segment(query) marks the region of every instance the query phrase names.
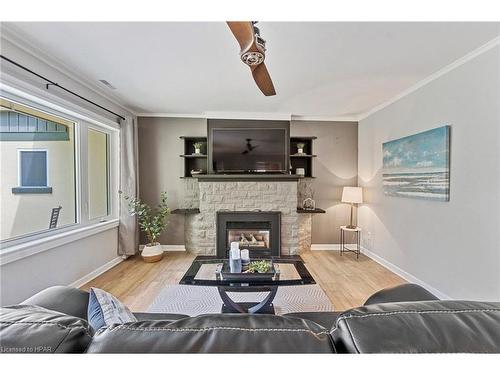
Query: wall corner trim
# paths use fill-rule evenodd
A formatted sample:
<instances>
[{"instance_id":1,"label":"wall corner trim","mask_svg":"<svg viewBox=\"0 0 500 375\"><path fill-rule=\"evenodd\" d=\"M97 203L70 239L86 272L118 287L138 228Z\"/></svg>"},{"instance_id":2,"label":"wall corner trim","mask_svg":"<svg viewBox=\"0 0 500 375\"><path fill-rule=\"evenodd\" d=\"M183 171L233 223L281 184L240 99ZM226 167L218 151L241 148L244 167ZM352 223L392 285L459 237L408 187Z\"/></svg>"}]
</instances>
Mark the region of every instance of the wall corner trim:
<instances>
[{"instance_id":1,"label":"wall corner trim","mask_svg":"<svg viewBox=\"0 0 500 375\"><path fill-rule=\"evenodd\" d=\"M465 55L430 75L422 80L411 86L397 95L362 114L358 116L358 121L363 120L381 110L407 96L442 76L466 63L480 55L499 45L500 45L500 35Z\"/></svg>"},{"instance_id":2,"label":"wall corner trim","mask_svg":"<svg viewBox=\"0 0 500 375\"><path fill-rule=\"evenodd\" d=\"M409 282L417 284L428 290L439 298L443 300L448 300L452 299L451 297L442 292L421 280L397 266L364 247L361 247L361 252L368 257L391 271L404 279Z\"/></svg>"},{"instance_id":3,"label":"wall corner trim","mask_svg":"<svg viewBox=\"0 0 500 375\"><path fill-rule=\"evenodd\" d=\"M115 266L125 260L122 256L119 256L99 267L93 271L87 274L81 278L68 285L69 287L79 288L97 277Z\"/></svg>"}]
</instances>

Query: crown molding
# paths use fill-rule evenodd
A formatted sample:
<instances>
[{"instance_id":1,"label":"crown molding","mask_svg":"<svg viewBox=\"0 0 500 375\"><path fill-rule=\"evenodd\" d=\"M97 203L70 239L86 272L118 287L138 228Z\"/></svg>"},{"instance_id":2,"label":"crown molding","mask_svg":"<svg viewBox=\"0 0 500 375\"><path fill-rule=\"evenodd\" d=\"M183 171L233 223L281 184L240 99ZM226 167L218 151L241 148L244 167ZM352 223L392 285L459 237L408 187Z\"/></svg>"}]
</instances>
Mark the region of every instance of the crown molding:
<instances>
[{"instance_id":1,"label":"crown molding","mask_svg":"<svg viewBox=\"0 0 500 375\"><path fill-rule=\"evenodd\" d=\"M138 113L137 117L155 117L178 118L191 118L214 119L235 119L258 120L281 120L290 121L292 117L290 114L267 112L236 112L214 111L209 111L201 113Z\"/></svg>"},{"instance_id":2,"label":"crown molding","mask_svg":"<svg viewBox=\"0 0 500 375\"><path fill-rule=\"evenodd\" d=\"M83 86L129 113L136 116L135 111L123 104L119 98L97 86L90 78L86 77L80 73L76 73L73 69L60 60L52 56L50 56L38 47L34 45L31 41L20 35L20 33L11 24L5 23L2 26L2 33L1 37L15 46L25 52L54 69L58 71L72 80Z\"/></svg>"},{"instance_id":3,"label":"crown molding","mask_svg":"<svg viewBox=\"0 0 500 375\"><path fill-rule=\"evenodd\" d=\"M207 119L206 115L197 113L199 114L192 113L194 114L180 113L175 113L153 112L143 112L141 113L136 113L137 118L138 117L155 117L176 118L196 118Z\"/></svg>"},{"instance_id":4,"label":"crown molding","mask_svg":"<svg viewBox=\"0 0 500 375\"><path fill-rule=\"evenodd\" d=\"M256 112L215 112L193 113L172 113L156 112L152 113L144 112L135 114L139 117L153 117L176 118L199 118L206 119L210 118L225 119L269 120L301 121L335 122L357 122L358 118L354 116L315 116L286 114L280 113Z\"/></svg>"},{"instance_id":5,"label":"crown molding","mask_svg":"<svg viewBox=\"0 0 500 375\"><path fill-rule=\"evenodd\" d=\"M261 112L248 112L214 111L203 112L206 118L217 119L235 119L258 120L279 120L290 121L292 116L290 113Z\"/></svg>"},{"instance_id":6,"label":"crown molding","mask_svg":"<svg viewBox=\"0 0 500 375\"><path fill-rule=\"evenodd\" d=\"M392 98L362 114L358 117L358 121L363 120L381 110L414 92L455 69L475 58L495 47L500 45L500 35L476 49L472 51L422 80Z\"/></svg>"},{"instance_id":7,"label":"crown molding","mask_svg":"<svg viewBox=\"0 0 500 375\"><path fill-rule=\"evenodd\" d=\"M307 121L330 122L355 122L359 121L357 116L319 116L299 115L292 115L291 120L296 121Z\"/></svg>"}]
</instances>

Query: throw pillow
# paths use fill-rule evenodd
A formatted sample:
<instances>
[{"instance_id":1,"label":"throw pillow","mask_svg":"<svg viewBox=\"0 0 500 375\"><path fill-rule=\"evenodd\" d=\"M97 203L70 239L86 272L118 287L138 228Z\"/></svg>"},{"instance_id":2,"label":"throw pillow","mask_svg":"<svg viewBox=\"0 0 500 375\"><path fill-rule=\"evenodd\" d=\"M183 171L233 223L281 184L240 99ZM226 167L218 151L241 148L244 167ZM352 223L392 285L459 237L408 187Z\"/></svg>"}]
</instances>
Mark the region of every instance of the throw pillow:
<instances>
[{"instance_id":1,"label":"throw pillow","mask_svg":"<svg viewBox=\"0 0 500 375\"><path fill-rule=\"evenodd\" d=\"M136 322L137 320L130 310L114 296L107 292L97 288L91 288L90 292L88 310L88 320L93 329L97 331L100 328L109 326L113 324L120 324L128 322Z\"/></svg>"}]
</instances>

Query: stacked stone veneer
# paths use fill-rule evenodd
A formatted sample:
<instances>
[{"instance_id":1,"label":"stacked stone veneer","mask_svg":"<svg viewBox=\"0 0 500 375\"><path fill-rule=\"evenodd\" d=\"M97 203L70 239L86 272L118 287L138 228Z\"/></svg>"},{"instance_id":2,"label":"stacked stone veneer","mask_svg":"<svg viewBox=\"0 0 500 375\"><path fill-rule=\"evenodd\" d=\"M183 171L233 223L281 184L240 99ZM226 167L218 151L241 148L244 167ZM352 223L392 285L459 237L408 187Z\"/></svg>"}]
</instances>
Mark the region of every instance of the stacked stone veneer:
<instances>
[{"instance_id":1,"label":"stacked stone veneer","mask_svg":"<svg viewBox=\"0 0 500 375\"><path fill-rule=\"evenodd\" d=\"M298 198L302 196L298 192L298 183L294 181L283 181L263 182L259 181L245 182L223 181L198 181L194 179L189 179L185 186L186 190L184 195L185 207L199 207L201 213L193 215L186 215L185 226L185 242L186 250L196 254L205 255L216 255L216 212L221 211L252 211L256 210L267 211L281 211L281 254L288 255L297 254L310 248L311 240L311 214L297 214Z\"/></svg>"}]
</instances>

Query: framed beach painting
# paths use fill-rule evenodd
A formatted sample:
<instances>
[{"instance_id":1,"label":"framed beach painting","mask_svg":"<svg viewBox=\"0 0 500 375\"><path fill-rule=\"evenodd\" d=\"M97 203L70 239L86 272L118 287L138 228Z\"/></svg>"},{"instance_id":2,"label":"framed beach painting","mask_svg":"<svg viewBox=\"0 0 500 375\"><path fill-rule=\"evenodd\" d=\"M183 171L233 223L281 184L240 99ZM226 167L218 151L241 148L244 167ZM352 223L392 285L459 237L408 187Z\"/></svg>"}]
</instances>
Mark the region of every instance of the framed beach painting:
<instances>
[{"instance_id":1,"label":"framed beach painting","mask_svg":"<svg viewBox=\"0 0 500 375\"><path fill-rule=\"evenodd\" d=\"M444 126L395 140L383 143L383 189L385 194L390 196L414 198L441 201L449 201L450 181L450 126Z\"/></svg>"}]
</instances>

